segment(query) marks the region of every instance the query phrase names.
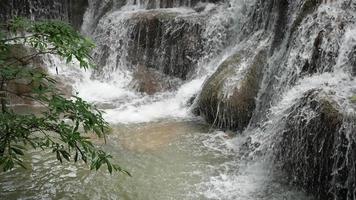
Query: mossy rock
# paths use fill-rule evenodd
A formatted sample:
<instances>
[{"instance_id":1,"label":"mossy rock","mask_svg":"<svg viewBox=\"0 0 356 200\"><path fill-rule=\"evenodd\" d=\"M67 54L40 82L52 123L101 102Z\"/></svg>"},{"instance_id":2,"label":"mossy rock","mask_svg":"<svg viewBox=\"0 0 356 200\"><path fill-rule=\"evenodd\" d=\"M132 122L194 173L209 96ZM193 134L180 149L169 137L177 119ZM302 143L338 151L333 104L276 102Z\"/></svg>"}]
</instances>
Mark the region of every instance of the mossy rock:
<instances>
[{"instance_id":1,"label":"mossy rock","mask_svg":"<svg viewBox=\"0 0 356 200\"><path fill-rule=\"evenodd\" d=\"M333 101L331 97L319 90L312 90L304 94L303 98L291 108L290 113L286 118L286 126L281 136L281 141L276 145L277 151L277 161L282 170L284 170L290 179L291 183L303 188L307 192L313 195L318 199L323 200L340 200L349 199L350 195L354 194L355 184L356 178L355 174L356 164L356 117L344 113L337 103Z\"/></svg>"},{"instance_id":2,"label":"mossy rock","mask_svg":"<svg viewBox=\"0 0 356 200\"><path fill-rule=\"evenodd\" d=\"M242 130L247 127L251 118L256 105L255 100L257 96L263 76L262 71L268 54L263 50L258 53L254 58L251 64L246 69L246 71L243 76L236 84L230 93L230 95L226 95L224 91L224 86L226 85L230 78L237 76L236 69L240 67L241 61L241 52L233 55L228 58L219 66L217 70L206 82L199 97L197 108L199 114L205 118L210 123L219 128L235 130Z\"/></svg>"}]
</instances>

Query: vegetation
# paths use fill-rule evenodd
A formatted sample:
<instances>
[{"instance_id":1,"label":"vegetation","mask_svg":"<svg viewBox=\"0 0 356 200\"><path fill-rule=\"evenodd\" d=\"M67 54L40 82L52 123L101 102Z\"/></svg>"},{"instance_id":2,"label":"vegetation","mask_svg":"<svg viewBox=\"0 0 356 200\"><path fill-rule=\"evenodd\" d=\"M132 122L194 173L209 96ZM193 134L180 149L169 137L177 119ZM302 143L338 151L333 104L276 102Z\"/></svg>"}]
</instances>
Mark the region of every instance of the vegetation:
<instances>
[{"instance_id":1,"label":"vegetation","mask_svg":"<svg viewBox=\"0 0 356 200\"><path fill-rule=\"evenodd\" d=\"M1 103L0 120L0 166L5 172L18 165L24 167L23 158L28 148L51 150L60 162L64 160L77 162L81 160L89 164L91 169L99 169L102 165L106 165L109 172L118 171L130 175L127 171L112 163L112 156L99 149L90 141L89 133L105 139L106 134L109 129L108 124L102 117L102 112L76 95L69 99L64 96L58 88L58 82L49 76L39 67L33 61L40 56L48 54L58 55L70 62L75 59L80 63L80 67L85 69L91 67L90 52L94 45L91 41L82 36L68 25L61 22L34 22L21 19L16 19L1 25L0 32L0 99ZM31 113L27 114L15 112L10 100L11 95L43 105L43 111L38 114ZM31 92L25 94L12 91L10 85L25 79ZM31 54L20 57L12 55L13 48L17 48L19 45L31 50Z\"/></svg>"},{"instance_id":2,"label":"vegetation","mask_svg":"<svg viewBox=\"0 0 356 200\"><path fill-rule=\"evenodd\" d=\"M354 95L350 97L350 102L356 104L356 95Z\"/></svg>"}]
</instances>

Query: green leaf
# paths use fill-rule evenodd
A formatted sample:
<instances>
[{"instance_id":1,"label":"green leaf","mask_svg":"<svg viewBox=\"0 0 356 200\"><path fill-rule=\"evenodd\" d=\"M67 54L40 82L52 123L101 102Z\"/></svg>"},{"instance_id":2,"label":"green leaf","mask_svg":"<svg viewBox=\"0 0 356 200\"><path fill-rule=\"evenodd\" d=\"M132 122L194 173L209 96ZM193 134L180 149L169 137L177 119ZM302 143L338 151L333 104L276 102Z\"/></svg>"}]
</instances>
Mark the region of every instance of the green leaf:
<instances>
[{"instance_id":1,"label":"green leaf","mask_svg":"<svg viewBox=\"0 0 356 200\"><path fill-rule=\"evenodd\" d=\"M77 150L74 157L74 161L77 162L78 160L78 152Z\"/></svg>"},{"instance_id":2,"label":"green leaf","mask_svg":"<svg viewBox=\"0 0 356 200\"><path fill-rule=\"evenodd\" d=\"M106 162L109 173L112 174L112 172L113 168L111 163L106 159L105 162Z\"/></svg>"},{"instance_id":3,"label":"green leaf","mask_svg":"<svg viewBox=\"0 0 356 200\"><path fill-rule=\"evenodd\" d=\"M63 150L60 150L61 155L62 153L63 158L64 158L68 161L70 161L70 155L67 151Z\"/></svg>"},{"instance_id":4,"label":"green leaf","mask_svg":"<svg viewBox=\"0 0 356 200\"><path fill-rule=\"evenodd\" d=\"M61 161L59 162L62 163L62 159L59 151L56 151L56 156L57 160Z\"/></svg>"},{"instance_id":5,"label":"green leaf","mask_svg":"<svg viewBox=\"0 0 356 200\"><path fill-rule=\"evenodd\" d=\"M9 148L15 153L19 155L22 155L23 157L24 154L22 150L14 147Z\"/></svg>"}]
</instances>

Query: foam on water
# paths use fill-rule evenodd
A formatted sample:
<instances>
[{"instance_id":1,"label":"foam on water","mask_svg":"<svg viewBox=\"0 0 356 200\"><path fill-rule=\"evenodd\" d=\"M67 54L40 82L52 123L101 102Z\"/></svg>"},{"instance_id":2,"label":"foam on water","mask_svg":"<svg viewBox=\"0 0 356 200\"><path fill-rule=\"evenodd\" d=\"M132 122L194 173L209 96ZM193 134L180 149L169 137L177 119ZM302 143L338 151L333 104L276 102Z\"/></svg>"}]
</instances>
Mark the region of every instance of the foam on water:
<instances>
[{"instance_id":1,"label":"foam on water","mask_svg":"<svg viewBox=\"0 0 356 200\"><path fill-rule=\"evenodd\" d=\"M194 118L190 111L189 107L187 105L188 101L198 92L202 85L204 79L197 79L182 85L177 92L159 94L152 97L142 97L147 100L138 99L129 103L114 109L106 110L105 118L112 123L138 123L154 121L164 119L185 119Z\"/></svg>"}]
</instances>

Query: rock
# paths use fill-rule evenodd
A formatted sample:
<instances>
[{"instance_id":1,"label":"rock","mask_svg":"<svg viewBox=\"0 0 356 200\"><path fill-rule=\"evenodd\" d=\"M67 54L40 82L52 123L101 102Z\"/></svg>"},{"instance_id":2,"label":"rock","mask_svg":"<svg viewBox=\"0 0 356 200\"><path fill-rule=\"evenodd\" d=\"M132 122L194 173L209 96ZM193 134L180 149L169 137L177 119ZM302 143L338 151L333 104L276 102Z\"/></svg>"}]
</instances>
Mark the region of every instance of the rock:
<instances>
[{"instance_id":1,"label":"rock","mask_svg":"<svg viewBox=\"0 0 356 200\"><path fill-rule=\"evenodd\" d=\"M152 11L148 12L138 13L130 19L130 23L134 23L130 36L128 54L127 59L134 65L144 65L150 68L154 68L162 72L167 75L177 77L186 80L190 73L194 71L196 65L198 60L202 55L202 40L201 35L202 27L198 20L192 20L180 17L174 12L165 12Z\"/></svg>"},{"instance_id":2,"label":"rock","mask_svg":"<svg viewBox=\"0 0 356 200\"><path fill-rule=\"evenodd\" d=\"M274 25L274 37L271 46L271 51L272 51L278 47L282 43L288 27L288 8L290 5L288 1L289 0L277 0L276 3L276 10L277 14L276 21Z\"/></svg>"},{"instance_id":3,"label":"rock","mask_svg":"<svg viewBox=\"0 0 356 200\"><path fill-rule=\"evenodd\" d=\"M243 73L238 74L237 71L241 65L241 58L240 53L235 54L226 59L219 67L217 71L209 78L203 87L197 106L198 112L210 123L217 127L227 129L238 130L242 130L247 127L252 116L252 114L255 108L255 99L257 96L263 76L262 72L264 64L265 64L267 55L266 51L262 50L254 57L251 63L246 69L242 69ZM231 84L232 80L230 79L236 77L241 77L232 87L228 89L230 94L224 94L226 84Z\"/></svg>"},{"instance_id":4,"label":"rock","mask_svg":"<svg viewBox=\"0 0 356 200\"><path fill-rule=\"evenodd\" d=\"M304 0L303 2L302 0L302 5L300 10L299 10L298 14L295 19L292 25L291 32L293 34L297 28L301 25L302 22L305 18L307 16L317 9L320 5L322 3L321 0Z\"/></svg>"},{"instance_id":5,"label":"rock","mask_svg":"<svg viewBox=\"0 0 356 200\"><path fill-rule=\"evenodd\" d=\"M47 68L46 64L41 56L32 56L36 54L36 50L32 48L26 47L22 45L13 45L9 48L8 57L4 59L6 63L12 66L20 66L24 67L24 69L28 68L33 70L39 73L47 73ZM7 103L14 104L29 104L29 105L34 103L32 99L26 97L32 94L34 88L39 86L39 82L36 81L30 78L23 77L23 78L10 81L6 84L6 89L11 92L8 93L9 102ZM57 82L56 85L60 92L64 95L68 97L72 95L72 87L68 84L64 80L57 78ZM28 58L33 57L32 60Z\"/></svg>"},{"instance_id":6,"label":"rock","mask_svg":"<svg viewBox=\"0 0 356 200\"><path fill-rule=\"evenodd\" d=\"M32 68L40 72L46 72L44 64L42 59L38 55L29 61L28 58L35 54L35 50L21 45L13 45L8 51L7 57L3 60L10 65L17 66L23 66L26 68ZM23 79L18 79L7 82L6 89L12 92L7 94L11 105L12 104L31 104L33 100L26 98L22 98L18 96L24 96L29 95L32 91L33 87L37 84L30 79L26 78L21 78Z\"/></svg>"},{"instance_id":7,"label":"rock","mask_svg":"<svg viewBox=\"0 0 356 200\"><path fill-rule=\"evenodd\" d=\"M313 74L318 72L318 70L320 67L322 48L321 46L322 44L324 32L322 31L320 31L318 35L314 41L313 49L310 61L307 60L304 65L302 69L302 73L305 74Z\"/></svg>"},{"instance_id":8,"label":"rock","mask_svg":"<svg viewBox=\"0 0 356 200\"><path fill-rule=\"evenodd\" d=\"M348 57L349 57L349 61L351 66L351 72L352 76L356 76L356 46L354 46Z\"/></svg>"},{"instance_id":9,"label":"rock","mask_svg":"<svg viewBox=\"0 0 356 200\"><path fill-rule=\"evenodd\" d=\"M87 9L88 5L88 0L70 0L69 7L69 11L68 16L70 24L76 28L78 30L80 30L81 26L82 26L83 22L84 15Z\"/></svg>"},{"instance_id":10,"label":"rock","mask_svg":"<svg viewBox=\"0 0 356 200\"><path fill-rule=\"evenodd\" d=\"M292 107L290 114L286 118L286 124L285 131L282 133L281 140L277 146L277 161L289 177L291 182L301 187L309 193L314 195L317 199L328 200L340 200L353 199L355 192L354 188L356 179L355 173L356 165L356 117L344 114L336 103L328 96L321 91L313 90L306 93L304 97L300 99L298 103Z\"/></svg>"},{"instance_id":11,"label":"rock","mask_svg":"<svg viewBox=\"0 0 356 200\"><path fill-rule=\"evenodd\" d=\"M152 95L159 92L162 92L174 89L178 84L179 86L180 80L172 77L168 77L158 71L154 69L148 68L147 67L142 65L137 65L135 72L134 70L133 80L131 84L132 87L138 91L142 93L145 93L149 95Z\"/></svg>"},{"instance_id":12,"label":"rock","mask_svg":"<svg viewBox=\"0 0 356 200\"><path fill-rule=\"evenodd\" d=\"M223 0L137 0L139 1L135 1L134 4L146 5L144 7L147 9L168 8L181 7L192 7L196 5L200 2L214 3L223 2L225 1Z\"/></svg>"}]
</instances>

